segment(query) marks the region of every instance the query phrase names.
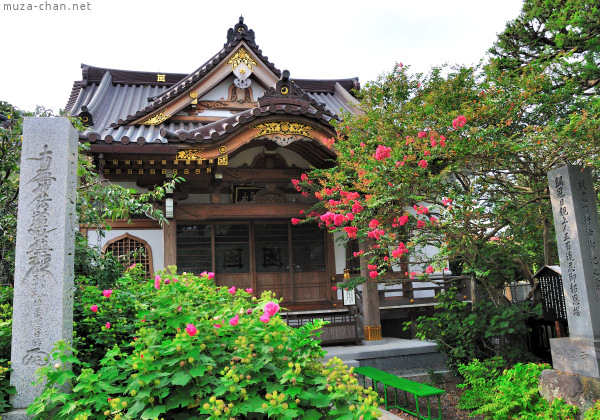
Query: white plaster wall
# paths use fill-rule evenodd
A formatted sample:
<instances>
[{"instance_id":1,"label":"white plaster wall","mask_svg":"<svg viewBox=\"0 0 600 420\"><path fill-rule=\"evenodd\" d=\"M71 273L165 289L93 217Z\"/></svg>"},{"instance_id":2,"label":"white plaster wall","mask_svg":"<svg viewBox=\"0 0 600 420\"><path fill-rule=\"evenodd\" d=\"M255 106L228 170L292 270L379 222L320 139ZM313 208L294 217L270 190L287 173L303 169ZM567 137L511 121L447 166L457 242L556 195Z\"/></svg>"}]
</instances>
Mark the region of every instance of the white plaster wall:
<instances>
[{"instance_id":1,"label":"white plaster wall","mask_svg":"<svg viewBox=\"0 0 600 420\"><path fill-rule=\"evenodd\" d=\"M102 238L96 230L92 230L88 231L88 243L92 246L102 249L107 242L126 233L146 241L151 248L153 269L158 271L164 268L164 244L163 231L156 229L149 230L135 229L130 230L122 229L113 229L109 231L105 231L105 236Z\"/></svg>"},{"instance_id":2,"label":"white plaster wall","mask_svg":"<svg viewBox=\"0 0 600 420\"><path fill-rule=\"evenodd\" d=\"M235 76L231 75L223 80L223 81L214 88L198 99L200 100L228 100L229 88L233 83Z\"/></svg>"},{"instance_id":3,"label":"white plaster wall","mask_svg":"<svg viewBox=\"0 0 600 420\"><path fill-rule=\"evenodd\" d=\"M346 267L346 254L345 243L339 239L346 235L341 232L336 232L333 234L334 238L334 244L335 266L335 274L343 274L344 270Z\"/></svg>"}]
</instances>

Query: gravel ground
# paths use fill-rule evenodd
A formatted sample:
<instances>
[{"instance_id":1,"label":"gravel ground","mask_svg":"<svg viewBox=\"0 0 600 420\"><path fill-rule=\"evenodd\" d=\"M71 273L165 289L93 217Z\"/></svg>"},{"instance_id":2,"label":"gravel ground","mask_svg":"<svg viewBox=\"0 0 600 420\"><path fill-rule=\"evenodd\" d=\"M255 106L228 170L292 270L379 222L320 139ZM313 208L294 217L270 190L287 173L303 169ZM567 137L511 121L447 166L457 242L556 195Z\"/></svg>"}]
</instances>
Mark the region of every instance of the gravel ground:
<instances>
[{"instance_id":1,"label":"gravel ground","mask_svg":"<svg viewBox=\"0 0 600 420\"><path fill-rule=\"evenodd\" d=\"M462 391L456 385L461 383L460 379L453 376L447 373L440 373L438 377L439 381L434 386L440 389L444 389L447 393L441 396L442 416L443 420L461 420L465 419L476 420L485 420L482 416L469 417L469 412L458 409L458 404ZM391 372L399 376L416 382L431 384L431 379L429 375L422 370L416 370ZM400 410L390 408L388 411L406 420L418 420L417 417ZM431 399L432 417L437 417L437 399ZM420 410L422 415L427 413L425 400L420 398ZM414 399L409 396L408 401L409 410L416 412ZM384 392L380 389L380 396ZM423 414L423 407L425 410Z\"/></svg>"}]
</instances>

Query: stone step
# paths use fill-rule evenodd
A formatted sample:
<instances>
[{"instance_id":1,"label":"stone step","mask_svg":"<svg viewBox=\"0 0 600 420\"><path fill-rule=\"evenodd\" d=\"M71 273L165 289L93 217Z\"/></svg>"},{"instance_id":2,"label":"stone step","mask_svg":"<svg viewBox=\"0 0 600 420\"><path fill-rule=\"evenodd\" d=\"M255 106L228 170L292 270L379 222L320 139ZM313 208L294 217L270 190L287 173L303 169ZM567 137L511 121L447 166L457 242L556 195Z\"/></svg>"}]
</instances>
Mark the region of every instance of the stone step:
<instances>
[{"instance_id":1,"label":"stone step","mask_svg":"<svg viewBox=\"0 0 600 420\"><path fill-rule=\"evenodd\" d=\"M379 342L358 345L328 346L323 348L327 353L323 360L327 360L337 357L349 366L371 366L386 371L413 371L426 373L430 368L436 371L445 370L445 357L436 351L436 344L432 342L387 337Z\"/></svg>"}]
</instances>

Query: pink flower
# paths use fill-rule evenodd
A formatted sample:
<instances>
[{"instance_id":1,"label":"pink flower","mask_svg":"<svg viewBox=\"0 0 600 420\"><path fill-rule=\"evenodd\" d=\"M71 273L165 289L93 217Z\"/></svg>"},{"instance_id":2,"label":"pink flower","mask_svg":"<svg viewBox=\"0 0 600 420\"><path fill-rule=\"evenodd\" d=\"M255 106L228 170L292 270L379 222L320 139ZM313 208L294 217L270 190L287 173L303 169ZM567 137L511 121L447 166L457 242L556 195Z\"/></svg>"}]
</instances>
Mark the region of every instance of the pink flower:
<instances>
[{"instance_id":1,"label":"pink flower","mask_svg":"<svg viewBox=\"0 0 600 420\"><path fill-rule=\"evenodd\" d=\"M356 201L355 202L352 207L352 213L354 213L356 214L361 212L364 208L361 204L360 202Z\"/></svg>"},{"instance_id":2,"label":"pink flower","mask_svg":"<svg viewBox=\"0 0 600 420\"><path fill-rule=\"evenodd\" d=\"M373 155L374 158L379 161L390 157L391 153L391 148L386 146L380 145L379 145L376 150L376 151Z\"/></svg>"},{"instance_id":3,"label":"pink flower","mask_svg":"<svg viewBox=\"0 0 600 420\"><path fill-rule=\"evenodd\" d=\"M292 218L291 221L293 225L298 225L300 221L300 219L296 218Z\"/></svg>"},{"instance_id":4,"label":"pink flower","mask_svg":"<svg viewBox=\"0 0 600 420\"><path fill-rule=\"evenodd\" d=\"M280 306L277 303L273 302L269 302L265 305L264 310L265 314L266 314L270 317L272 316L280 310Z\"/></svg>"},{"instance_id":5,"label":"pink flower","mask_svg":"<svg viewBox=\"0 0 600 420\"><path fill-rule=\"evenodd\" d=\"M105 327L106 329L110 329L111 327L111 326L110 322L107 322Z\"/></svg>"},{"instance_id":6,"label":"pink flower","mask_svg":"<svg viewBox=\"0 0 600 420\"><path fill-rule=\"evenodd\" d=\"M370 271L370 273L369 274L371 278L376 278L378 276L378 272L376 271Z\"/></svg>"},{"instance_id":7,"label":"pink flower","mask_svg":"<svg viewBox=\"0 0 600 420\"><path fill-rule=\"evenodd\" d=\"M347 213L345 216L346 221L350 221L354 220L354 214L352 213Z\"/></svg>"},{"instance_id":8,"label":"pink flower","mask_svg":"<svg viewBox=\"0 0 600 420\"><path fill-rule=\"evenodd\" d=\"M428 150L425 150L424 155L426 156L430 156L431 154L432 153Z\"/></svg>"},{"instance_id":9,"label":"pink flower","mask_svg":"<svg viewBox=\"0 0 600 420\"><path fill-rule=\"evenodd\" d=\"M418 228L422 228L425 227L426 224L425 221L421 220L418 220L417 222L417 226Z\"/></svg>"},{"instance_id":10,"label":"pink flower","mask_svg":"<svg viewBox=\"0 0 600 420\"><path fill-rule=\"evenodd\" d=\"M361 251L355 252L353 252L353 256L356 257L358 257L364 254L364 252L362 249Z\"/></svg>"},{"instance_id":11,"label":"pink flower","mask_svg":"<svg viewBox=\"0 0 600 420\"><path fill-rule=\"evenodd\" d=\"M337 286L333 286L331 287L332 291L337 291L338 289L338 287Z\"/></svg>"},{"instance_id":12,"label":"pink flower","mask_svg":"<svg viewBox=\"0 0 600 420\"><path fill-rule=\"evenodd\" d=\"M253 289L251 288L246 288L245 291L250 294L252 293Z\"/></svg>"},{"instance_id":13,"label":"pink flower","mask_svg":"<svg viewBox=\"0 0 600 420\"><path fill-rule=\"evenodd\" d=\"M270 318L267 314L263 314L260 318L260 322L261 321L264 323L268 323L270 319Z\"/></svg>"},{"instance_id":14,"label":"pink flower","mask_svg":"<svg viewBox=\"0 0 600 420\"><path fill-rule=\"evenodd\" d=\"M430 219L431 223L434 224L437 222L437 218L433 216L431 216Z\"/></svg>"},{"instance_id":15,"label":"pink flower","mask_svg":"<svg viewBox=\"0 0 600 420\"><path fill-rule=\"evenodd\" d=\"M96 305L91 305L90 308L91 311L95 313L98 311L98 306Z\"/></svg>"},{"instance_id":16,"label":"pink flower","mask_svg":"<svg viewBox=\"0 0 600 420\"><path fill-rule=\"evenodd\" d=\"M426 269L426 273L429 274L430 274L434 272L434 268L430 265L428 265Z\"/></svg>"},{"instance_id":17,"label":"pink flower","mask_svg":"<svg viewBox=\"0 0 600 420\"><path fill-rule=\"evenodd\" d=\"M436 147L437 143L436 140L432 139L431 141L431 145L432 147Z\"/></svg>"},{"instance_id":18,"label":"pink flower","mask_svg":"<svg viewBox=\"0 0 600 420\"><path fill-rule=\"evenodd\" d=\"M427 133L422 131L418 133L418 138L423 138L427 137Z\"/></svg>"},{"instance_id":19,"label":"pink flower","mask_svg":"<svg viewBox=\"0 0 600 420\"><path fill-rule=\"evenodd\" d=\"M377 265L372 264L368 264L367 267L370 270L375 270L377 269Z\"/></svg>"},{"instance_id":20,"label":"pink flower","mask_svg":"<svg viewBox=\"0 0 600 420\"><path fill-rule=\"evenodd\" d=\"M188 324L185 329L185 330L189 335L190 336L194 336L197 332L197 331L196 327L192 324Z\"/></svg>"},{"instance_id":21,"label":"pink flower","mask_svg":"<svg viewBox=\"0 0 600 420\"><path fill-rule=\"evenodd\" d=\"M444 206L448 206L452 201L453 200L448 198L444 198L443 197L442 202Z\"/></svg>"},{"instance_id":22,"label":"pink flower","mask_svg":"<svg viewBox=\"0 0 600 420\"><path fill-rule=\"evenodd\" d=\"M357 239L357 234L358 228L350 226L346 226L345 228L344 226L344 230L347 234L349 238Z\"/></svg>"},{"instance_id":23,"label":"pink flower","mask_svg":"<svg viewBox=\"0 0 600 420\"><path fill-rule=\"evenodd\" d=\"M213 327L218 329L219 328L223 327L222 326L222 324L214 324Z\"/></svg>"},{"instance_id":24,"label":"pink flower","mask_svg":"<svg viewBox=\"0 0 600 420\"><path fill-rule=\"evenodd\" d=\"M235 294L236 290L236 288L237 287L233 286L232 287L228 289L228 292L231 294Z\"/></svg>"},{"instance_id":25,"label":"pink flower","mask_svg":"<svg viewBox=\"0 0 600 420\"><path fill-rule=\"evenodd\" d=\"M239 321L239 315L236 315L229 320L229 324L233 326L237 326Z\"/></svg>"},{"instance_id":26,"label":"pink flower","mask_svg":"<svg viewBox=\"0 0 600 420\"><path fill-rule=\"evenodd\" d=\"M369 224L369 228L373 229L377 227L379 224L379 223L376 219L372 219Z\"/></svg>"},{"instance_id":27,"label":"pink flower","mask_svg":"<svg viewBox=\"0 0 600 420\"><path fill-rule=\"evenodd\" d=\"M108 290L103 290L103 293L104 297L109 298L110 298L113 291L112 289L106 289Z\"/></svg>"},{"instance_id":28,"label":"pink flower","mask_svg":"<svg viewBox=\"0 0 600 420\"><path fill-rule=\"evenodd\" d=\"M158 290L160 289L161 277L158 275L156 275L155 278L154 287Z\"/></svg>"},{"instance_id":29,"label":"pink flower","mask_svg":"<svg viewBox=\"0 0 600 420\"><path fill-rule=\"evenodd\" d=\"M136 263L132 264L129 268L129 270L134 269L136 267Z\"/></svg>"},{"instance_id":30,"label":"pink flower","mask_svg":"<svg viewBox=\"0 0 600 420\"><path fill-rule=\"evenodd\" d=\"M253 310L250 308L245 312L249 315L252 314Z\"/></svg>"},{"instance_id":31,"label":"pink flower","mask_svg":"<svg viewBox=\"0 0 600 420\"><path fill-rule=\"evenodd\" d=\"M462 127L466 124L467 120L462 114L452 121L452 125L454 129L457 129Z\"/></svg>"},{"instance_id":32,"label":"pink flower","mask_svg":"<svg viewBox=\"0 0 600 420\"><path fill-rule=\"evenodd\" d=\"M344 223L345 219L344 215L340 214L335 214L334 219L333 217L335 226L339 226Z\"/></svg>"},{"instance_id":33,"label":"pink flower","mask_svg":"<svg viewBox=\"0 0 600 420\"><path fill-rule=\"evenodd\" d=\"M215 277L215 273L213 272L208 272L207 275L208 279L211 279Z\"/></svg>"},{"instance_id":34,"label":"pink flower","mask_svg":"<svg viewBox=\"0 0 600 420\"><path fill-rule=\"evenodd\" d=\"M176 310L179 312L181 312L182 308L180 305L179 305Z\"/></svg>"},{"instance_id":35,"label":"pink flower","mask_svg":"<svg viewBox=\"0 0 600 420\"><path fill-rule=\"evenodd\" d=\"M425 169L428 165L427 161L423 160L421 160L418 162L418 166L424 169L424 167Z\"/></svg>"},{"instance_id":36,"label":"pink flower","mask_svg":"<svg viewBox=\"0 0 600 420\"><path fill-rule=\"evenodd\" d=\"M165 285L170 284L171 280L169 279L165 279L164 282Z\"/></svg>"},{"instance_id":37,"label":"pink flower","mask_svg":"<svg viewBox=\"0 0 600 420\"><path fill-rule=\"evenodd\" d=\"M402 226L408 222L409 218L409 216L408 215L404 215L399 218L398 217L398 222L400 226Z\"/></svg>"},{"instance_id":38,"label":"pink flower","mask_svg":"<svg viewBox=\"0 0 600 420\"><path fill-rule=\"evenodd\" d=\"M445 146L446 137L442 135L440 137L440 144L442 147L446 147Z\"/></svg>"}]
</instances>

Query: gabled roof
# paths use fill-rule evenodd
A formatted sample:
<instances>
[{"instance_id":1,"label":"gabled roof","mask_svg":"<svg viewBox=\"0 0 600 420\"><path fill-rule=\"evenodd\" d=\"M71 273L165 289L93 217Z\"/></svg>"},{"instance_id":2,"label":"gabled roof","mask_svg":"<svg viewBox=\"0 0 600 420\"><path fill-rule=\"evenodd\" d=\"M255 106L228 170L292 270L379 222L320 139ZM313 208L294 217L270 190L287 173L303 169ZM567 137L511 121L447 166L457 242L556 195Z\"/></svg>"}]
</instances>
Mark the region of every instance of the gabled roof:
<instances>
[{"instance_id":1,"label":"gabled roof","mask_svg":"<svg viewBox=\"0 0 600 420\"><path fill-rule=\"evenodd\" d=\"M138 124L145 118L154 116L167 105L181 99L190 88L204 82L223 62L235 49L247 48L271 76L267 77L274 82L283 74L262 53L255 41L254 34L240 18L239 22L228 31L227 41L221 50L191 74L142 72L112 69L82 65L82 80L74 83L66 109L74 116L83 115L88 116L91 122L88 130L81 134L82 138L90 142L153 143L166 143L184 140L194 142L214 140L218 133L218 138L225 136L235 127L241 127L258 116L281 114L304 117L325 124L341 110L354 113L355 100L349 91L360 88L357 78L324 80L299 79L292 81L287 76L285 83L292 83L290 91L300 94L295 103L286 102L286 98L273 96L273 87L258 100L257 107L206 125L196 122L174 122L168 119L153 125Z\"/></svg>"}]
</instances>

